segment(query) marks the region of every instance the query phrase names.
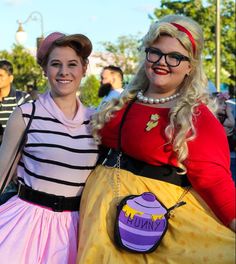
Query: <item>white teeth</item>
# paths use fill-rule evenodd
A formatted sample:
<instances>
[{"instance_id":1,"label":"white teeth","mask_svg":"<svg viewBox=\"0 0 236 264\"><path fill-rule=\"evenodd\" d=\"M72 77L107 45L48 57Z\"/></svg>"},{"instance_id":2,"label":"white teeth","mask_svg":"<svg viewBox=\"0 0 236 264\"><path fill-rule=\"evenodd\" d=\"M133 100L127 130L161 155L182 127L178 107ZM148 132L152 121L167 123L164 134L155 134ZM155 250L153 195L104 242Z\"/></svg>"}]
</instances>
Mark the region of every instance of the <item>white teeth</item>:
<instances>
[{"instance_id":1,"label":"white teeth","mask_svg":"<svg viewBox=\"0 0 236 264\"><path fill-rule=\"evenodd\" d=\"M58 80L58 82L65 84L70 83L72 81L62 80Z\"/></svg>"},{"instance_id":2,"label":"white teeth","mask_svg":"<svg viewBox=\"0 0 236 264\"><path fill-rule=\"evenodd\" d=\"M157 72L168 73L166 70L160 69L156 68L158 69L154 69L154 72L159 73Z\"/></svg>"}]
</instances>

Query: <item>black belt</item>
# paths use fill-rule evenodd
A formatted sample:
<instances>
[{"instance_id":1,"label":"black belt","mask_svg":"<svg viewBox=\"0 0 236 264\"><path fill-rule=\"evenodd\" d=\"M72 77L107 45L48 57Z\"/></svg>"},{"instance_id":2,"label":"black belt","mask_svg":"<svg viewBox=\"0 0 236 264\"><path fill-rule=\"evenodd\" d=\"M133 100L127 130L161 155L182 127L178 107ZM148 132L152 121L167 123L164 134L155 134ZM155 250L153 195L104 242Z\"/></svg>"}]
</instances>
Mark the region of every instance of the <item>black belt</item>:
<instances>
[{"instance_id":1,"label":"black belt","mask_svg":"<svg viewBox=\"0 0 236 264\"><path fill-rule=\"evenodd\" d=\"M158 166L152 165L142 161L133 158L123 153L122 154L120 164L120 168L126 170L130 171L136 175L145 177L159 180L174 184L182 187L186 187L191 185L188 179L186 174L182 175L178 174L179 168L172 166L168 165ZM99 161L100 164L105 165L111 167L115 167L117 162L117 158L120 152L116 151L117 150L112 149L108 154L106 158L103 162Z\"/></svg>"},{"instance_id":2,"label":"black belt","mask_svg":"<svg viewBox=\"0 0 236 264\"><path fill-rule=\"evenodd\" d=\"M21 184L20 183L19 188L18 195L21 199L34 203L38 205L45 206L50 208L54 211L56 212L69 211L78 211L79 209L81 197L80 196L76 197L67 197L54 195L34 190L31 188Z\"/></svg>"}]
</instances>

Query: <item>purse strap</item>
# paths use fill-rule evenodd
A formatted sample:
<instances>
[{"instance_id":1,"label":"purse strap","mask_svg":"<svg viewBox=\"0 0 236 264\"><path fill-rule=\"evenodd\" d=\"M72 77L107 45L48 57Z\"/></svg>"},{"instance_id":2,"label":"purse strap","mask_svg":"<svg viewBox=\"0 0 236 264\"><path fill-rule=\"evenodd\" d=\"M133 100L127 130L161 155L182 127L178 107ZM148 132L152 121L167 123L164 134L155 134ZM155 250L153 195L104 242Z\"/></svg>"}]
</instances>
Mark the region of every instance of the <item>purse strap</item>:
<instances>
[{"instance_id":1,"label":"purse strap","mask_svg":"<svg viewBox=\"0 0 236 264\"><path fill-rule=\"evenodd\" d=\"M126 119L128 113L131 108L131 107L136 100L136 96L127 106L124 112L120 123L118 137L118 149L117 149L120 154L122 153L121 144L121 139L122 129Z\"/></svg>"},{"instance_id":2,"label":"purse strap","mask_svg":"<svg viewBox=\"0 0 236 264\"><path fill-rule=\"evenodd\" d=\"M11 171L15 163L15 161L18 155L22 150L26 142L27 136L28 131L31 125L35 112L35 102L32 102L32 110L29 121L23 134L19 145L16 153L12 163L4 180L0 190L0 194L2 194L6 186L8 180L10 176Z\"/></svg>"}]
</instances>

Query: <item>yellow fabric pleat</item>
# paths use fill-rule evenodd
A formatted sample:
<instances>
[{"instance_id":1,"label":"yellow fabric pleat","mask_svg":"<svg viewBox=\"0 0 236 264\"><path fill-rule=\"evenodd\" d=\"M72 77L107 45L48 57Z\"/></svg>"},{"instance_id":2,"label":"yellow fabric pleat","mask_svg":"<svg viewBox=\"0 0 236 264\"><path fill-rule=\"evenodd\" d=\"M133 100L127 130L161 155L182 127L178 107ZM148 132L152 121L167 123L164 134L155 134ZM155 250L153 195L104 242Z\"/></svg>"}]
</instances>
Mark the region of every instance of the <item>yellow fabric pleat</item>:
<instances>
[{"instance_id":1,"label":"yellow fabric pleat","mask_svg":"<svg viewBox=\"0 0 236 264\"><path fill-rule=\"evenodd\" d=\"M116 169L98 166L88 178L83 194L80 211L79 240L79 247L77 260L77 264L152 264L156 263L173 264L199 264L203 263L218 264L235 264L235 233L223 225L216 217L210 209L194 190L191 189L184 197L185 205L176 209L173 217L169 219L169 227L161 243L154 252L147 254L130 253L116 247L114 243L114 224L116 213L116 207L117 201L130 194L137 195L148 191L153 192L164 205L168 208L174 205L183 193L183 188L165 182L138 176L124 170L120 170L120 184L119 197L116 197L117 178Z\"/></svg>"}]
</instances>

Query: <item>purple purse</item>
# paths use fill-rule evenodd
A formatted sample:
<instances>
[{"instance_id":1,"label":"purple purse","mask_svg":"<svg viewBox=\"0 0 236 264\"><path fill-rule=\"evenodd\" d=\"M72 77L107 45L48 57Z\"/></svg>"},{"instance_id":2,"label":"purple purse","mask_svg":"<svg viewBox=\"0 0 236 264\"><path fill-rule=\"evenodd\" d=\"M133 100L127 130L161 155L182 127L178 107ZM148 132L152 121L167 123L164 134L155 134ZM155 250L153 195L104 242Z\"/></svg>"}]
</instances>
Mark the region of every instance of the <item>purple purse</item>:
<instances>
[{"instance_id":1,"label":"purple purse","mask_svg":"<svg viewBox=\"0 0 236 264\"><path fill-rule=\"evenodd\" d=\"M115 225L114 236L116 245L121 248L131 252L138 253L149 253L153 251L157 248L164 236L167 230L168 226L168 220L170 213L170 211L186 203L182 201L178 203L172 207L168 209L159 201L153 193L149 192L145 192L140 195L131 195L124 198L120 203L117 208L117 215Z\"/></svg>"},{"instance_id":2,"label":"purple purse","mask_svg":"<svg viewBox=\"0 0 236 264\"><path fill-rule=\"evenodd\" d=\"M182 199L189 189L185 190L175 205L168 209L161 203L153 193L149 192L145 192L140 195L130 195L121 200L117 207L117 213L115 221L114 236L114 241L117 246L130 252L139 253L149 253L154 251L158 246L166 233L168 226L168 219L172 211L176 208L185 204L186 204ZM113 167L117 167L117 182L120 182L120 168L122 152L121 149L121 130L128 112L134 100L127 107L122 118L119 130L118 143L117 158L116 163ZM117 186L115 196L119 198L119 183Z\"/></svg>"}]
</instances>

